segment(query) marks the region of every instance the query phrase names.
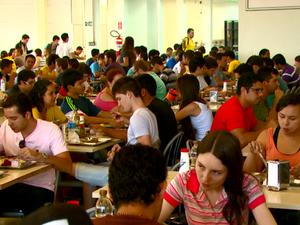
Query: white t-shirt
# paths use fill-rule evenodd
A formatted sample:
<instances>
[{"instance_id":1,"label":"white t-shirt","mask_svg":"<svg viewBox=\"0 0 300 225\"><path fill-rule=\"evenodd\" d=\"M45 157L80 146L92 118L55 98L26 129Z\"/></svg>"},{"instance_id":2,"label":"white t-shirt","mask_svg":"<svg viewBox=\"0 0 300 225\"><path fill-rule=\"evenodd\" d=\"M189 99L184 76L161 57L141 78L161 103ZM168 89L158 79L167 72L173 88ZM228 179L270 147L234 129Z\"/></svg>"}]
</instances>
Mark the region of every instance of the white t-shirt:
<instances>
[{"instance_id":1,"label":"white t-shirt","mask_svg":"<svg viewBox=\"0 0 300 225\"><path fill-rule=\"evenodd\" d=\"M63 135L61 131L58 126L51 122L46 121L38 119L36 127L32 133L29 136L25 138L25 145L29 148L38 150L52 156L68 151L67 147L64 141ZM0 152L4 150L6 156L17 156L20 150L19 143L24 138L20 132L16 133L12 130L8 124L8 120L5 120L1 126L0 131ZM55 169L50 169L43 173L36 175L24 180L23 183L34 186L43 188L48 189L52 191L54 190L55 176Z\"/></svg>"},{"instance_id":2,"label":"white t-shirt","mask_svg":"<svg viewBox=\"0 0 300 225\"><path fill-rule=\"evenodd\" d=\"M202 90L207 87L208 87L208 85L205 80L204 77L205 76L197 76L198 82L199 80L200 90Z\"/></svg>"},{"instance_id":3,"label":"white t-shirt","mask_svg":"<svg viewBox=\"0 0 300 225\"><path fill-rule=\"evenodd\" d=\"M61 58L65 56L71 57L70 56L70 55L72 52L72 48L70 44L68 43L70 42L63 42L59 44L56 49L56 54Z\"/></svg>"},{"instance_id":4,"label":"white t-shirt","mask_svg":"<svg viewBox=\"0 0 300 225\"><path fill-rule=\"evenodd\" d=\"M177 76L180 72L181 70L181 63L179 60L175 65L172 70L174 71Z\"/></svg>"},{"instance_id":5,"label":"white t-shirt","mask_svg":"<svg viewBox=\"0 0 300 225\"><path fill-rule=\"evenodd\" d=\"M201 141L205 136L210 129L213 121L213 117L212 112L205 104L198 102L194 101L194 103L198 105L201 110L200 114L196 116L190 116L191 122L193 127L196 131L195 139Z\"/></svg>"},{"instance_id":6,"label":"white t-shirt","mask_svg":"<svg viewBox=\"0 0 300 225\"><path fill-rule=\"evenodd\" d=\"M130 119L129 125L127 133L127 140L128 144L134 144L138 143L137 138L146 135L151 135L152 147L159 148L160 143L158 130L157 121L155 115L147 108L140 108L135 111L134 112Z\"/></svg>"}]
</instances>

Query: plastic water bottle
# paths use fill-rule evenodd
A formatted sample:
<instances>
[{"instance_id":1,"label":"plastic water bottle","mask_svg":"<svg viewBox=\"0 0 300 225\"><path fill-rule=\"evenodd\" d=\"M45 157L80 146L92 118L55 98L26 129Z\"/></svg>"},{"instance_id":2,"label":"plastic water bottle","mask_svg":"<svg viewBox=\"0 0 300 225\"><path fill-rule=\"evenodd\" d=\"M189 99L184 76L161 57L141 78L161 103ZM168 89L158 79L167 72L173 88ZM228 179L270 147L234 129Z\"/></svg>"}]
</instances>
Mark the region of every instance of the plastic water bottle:
<instances>
[{"instance_id":1,"label":"plastic water bottle","mask_svg":"<svg viewBox=\"0 0 300 225\"><path fill-rule=\"evenodd\" d=\"M197 158L198 154L197 153L198 145L197 141L195 141L190 151L190 163L191 161L190 166L190 168L193 169L195 168Z\"/></svg>"},{"instance_id":2,"label":"plastic water bottle","mask_svg":"<svg viewBox=\"0 0 300 225\"><path fill-rule=\"evenodd\" d=\"M182 173L188 171L190 169L189 160L189 153L187 148L181 148L180 164L179 174L180 173Z\"/></svg>"},{"instance_id":3,"label":"plastic water bottle","mask_svg":"<svg viewBox=\"0 0 300 225\"><path fill-rule=\"evenodd\" d=\"M105 190L100 190L99 192L100 196L101 197L97 200L95 208L96 208L95 215L97 217L103 217L107 215L113 215L113 207L111 202L107 197L107 191Z\"/></svg>"}]
</instances>

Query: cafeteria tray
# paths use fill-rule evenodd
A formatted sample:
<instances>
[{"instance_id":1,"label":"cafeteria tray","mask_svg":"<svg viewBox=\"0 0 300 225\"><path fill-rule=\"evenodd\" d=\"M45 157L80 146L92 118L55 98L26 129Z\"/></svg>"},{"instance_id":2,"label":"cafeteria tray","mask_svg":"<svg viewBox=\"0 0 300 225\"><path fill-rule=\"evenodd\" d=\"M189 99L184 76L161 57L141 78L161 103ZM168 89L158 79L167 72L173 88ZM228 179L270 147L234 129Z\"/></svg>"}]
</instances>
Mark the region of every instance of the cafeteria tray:
<instances>
[{"instance_id":1,"label":"cafeteria tray","mask_svg":"<svg viewBox=\"0 0 300 225\"><path fill-rule=\"evenodd\" d=\"M69 143L67 144L73 145L77 145L92 146L100 145L111 140L111 138L107 137L108 138L104 137L103 138L99 138L95 140L96 139L80 139L80 142L78 143Z\"/></svg>"}]
</instances>

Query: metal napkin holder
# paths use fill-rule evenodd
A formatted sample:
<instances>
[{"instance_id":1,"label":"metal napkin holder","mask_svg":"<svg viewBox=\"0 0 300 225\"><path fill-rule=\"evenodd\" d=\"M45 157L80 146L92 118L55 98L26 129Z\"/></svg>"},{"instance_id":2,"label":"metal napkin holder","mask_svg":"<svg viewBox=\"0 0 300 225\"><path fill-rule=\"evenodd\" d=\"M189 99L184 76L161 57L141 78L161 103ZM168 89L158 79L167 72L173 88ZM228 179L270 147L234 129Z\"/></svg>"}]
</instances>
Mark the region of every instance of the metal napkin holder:
<instances>
[{"instance_id":1,"label":"metal napkin holder","mask_svg":"<svg viewBox=\"0 0 300 225\"><path fill-rule=\"evenodd\" d=\"M267 161L267 188L270 190L279 191L285 189L289 186L290 180L290 165L289 161L272 160L268 160L270 161Z\"/></svg>"}]
</instances>

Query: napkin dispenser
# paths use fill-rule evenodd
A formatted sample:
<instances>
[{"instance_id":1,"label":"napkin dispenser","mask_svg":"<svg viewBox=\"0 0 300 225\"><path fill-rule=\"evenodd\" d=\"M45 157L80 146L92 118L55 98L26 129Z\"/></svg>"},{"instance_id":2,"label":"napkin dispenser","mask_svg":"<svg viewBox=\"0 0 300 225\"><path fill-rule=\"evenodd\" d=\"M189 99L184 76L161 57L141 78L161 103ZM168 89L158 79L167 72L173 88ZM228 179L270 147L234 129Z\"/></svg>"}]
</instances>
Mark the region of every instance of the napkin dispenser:
<instances>
[{"instance_id":1,"label":"napkin dispenser","mask_svg":"<svg viewBox=\"0 0 300 225\"><path fill-rule=\"evenodd\" d=\"M277 160L273 161L267 161L267 188L271 190L278 191L284 189L285 189L289 186L290 176L290 168L289 161L282 161Z\"/></svg>"}]
</instances>

